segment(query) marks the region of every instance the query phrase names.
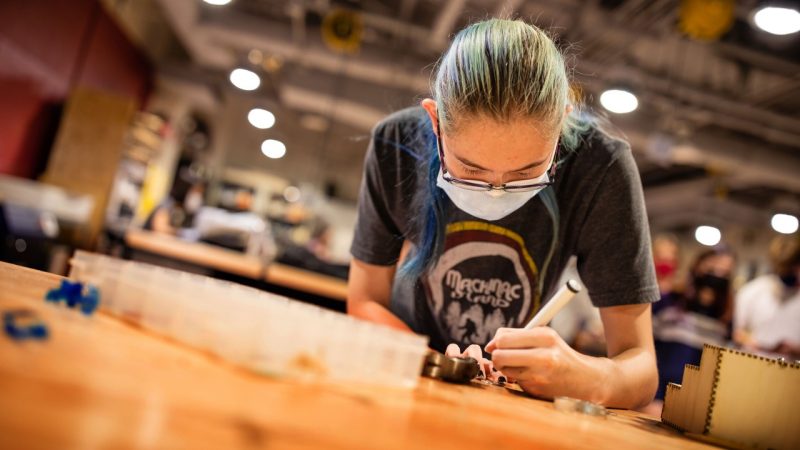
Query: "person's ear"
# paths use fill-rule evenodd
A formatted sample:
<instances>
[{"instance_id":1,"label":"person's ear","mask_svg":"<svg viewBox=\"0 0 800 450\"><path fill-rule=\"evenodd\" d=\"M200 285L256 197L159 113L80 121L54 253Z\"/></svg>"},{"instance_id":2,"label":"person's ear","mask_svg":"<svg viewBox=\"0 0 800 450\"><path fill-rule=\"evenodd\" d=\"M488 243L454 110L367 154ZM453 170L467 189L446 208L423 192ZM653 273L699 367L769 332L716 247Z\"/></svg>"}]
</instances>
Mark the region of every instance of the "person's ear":
<instances>
[{"instance_id":1,"label":"person's ear","mask_svg":"<svg viewBox=\"0 0 800 450\"><path fill-rule=\"evenodd\" d=\"M573 112L574 108L572 104L567 104L565 110L564 117L568 116L569 114Z\"/></svg>"},{"instance_id":2,"label":"person's ear","mask_svg":"<svg viewBox=\"0 0 800 450\"><path fill-rule=\"evenodd\" d=\"M419 103L426 111L431 121L433 128L435 134L438 128L437 126L438 118L436 101L430 98L425 98Z\"/></svg>"}]
</instances>

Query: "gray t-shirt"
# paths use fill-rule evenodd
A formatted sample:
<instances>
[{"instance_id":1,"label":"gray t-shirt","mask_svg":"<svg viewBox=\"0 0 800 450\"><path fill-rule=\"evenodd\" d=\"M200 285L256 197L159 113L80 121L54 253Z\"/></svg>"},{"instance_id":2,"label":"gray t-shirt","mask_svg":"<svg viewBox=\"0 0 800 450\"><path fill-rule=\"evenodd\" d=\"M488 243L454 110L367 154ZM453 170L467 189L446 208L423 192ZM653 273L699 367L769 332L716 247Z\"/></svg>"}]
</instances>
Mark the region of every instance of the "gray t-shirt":
<instances>
[{"instance_id":1,"label":"gray t-shirt","mask_svg":"<svg viewBox=\"0 0 800 450\"><path fill-rule=\"evenodd\" d=\"M536 286L553 237L553 225L540 193L510 215L491 222L474 217L460 210L446 197L447 230L443 252L430 272L415 280L397 277L393 287L391 309L416 331L431 336L430 346L442 352L451 341L463 347L470 344L485 345L500 327L522 327L541 305ZM578 270L594 305L599 307L655 302L659 297L651 255L649 230L639 175L628 143L612 138L594 127L583 135L580 147L562 157L553 186L560 214L557 248L544 276L543 292L546 299L571 255L577 255ZM423 213L418 205L419 195L427 190L428 160L435 148L430 121L422 107L413 107L391 114L374 128L367 152L358 208L358 217L351 252L356 259L375 265L395 265L404 240L416 244L420 234L413 217Z\"/></svg>"}]
</instances>

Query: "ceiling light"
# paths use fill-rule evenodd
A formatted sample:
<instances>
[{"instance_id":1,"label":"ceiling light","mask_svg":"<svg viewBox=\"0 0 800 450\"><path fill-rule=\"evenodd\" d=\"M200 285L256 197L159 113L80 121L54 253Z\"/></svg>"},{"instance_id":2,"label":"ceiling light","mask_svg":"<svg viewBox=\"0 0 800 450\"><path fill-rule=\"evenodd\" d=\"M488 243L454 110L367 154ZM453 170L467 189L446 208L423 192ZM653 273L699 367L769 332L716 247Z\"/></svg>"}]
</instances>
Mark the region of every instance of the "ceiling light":
<instances>
[{"instance_id":1,"label":"ceiling light","mask_svg":"<svg viewBox=\"0 0 800 450\"><path fill-rule=\"evenodd\" d=\"M257 128L262 129L268 129L272 127L275 123L275 116L271 112L264 109L258 108L254 108L249 111L248 116L248 120L251 125Z\"/></svg>"},{"instance_id":2,"label":"ceiling light","mask_svg":"<svg viewBox=\"0 0 800 450\"><path fill-rule=\"evenodd\" d=\"M260 50L256 49L253 49L248 52L248 60L251 64L256 65L261 64L263 60L263 54Z\"/></svg>"},{"instance_id":3,"label":"ceiling light","mask_svg":"<svg viewBox=\"0 0 800 450\"><path fill-rule=\"evenodd\" d=\"M290 203L294 203L300 200L301 196L301 192L298 187L293 186L289 186L284 189L283 194L285 200Z\"/></svg>"},{"instance_id":4,"label":"ceiling light","mask_svg":"<svg viewBox=\"0 0 800 450\"><path fill-rule=\"evenodd\" d=\"M798 218L792 215L786 214L775 214L771 220L771 225L773 229L777 232L784 234L790 234L795 233L798 229L799 224L798 222Z\"/></svg>"},{"instance_id":5,"label":"ceiling light","mask_svg":"<svg viewBox=\"0 0 800 450\"><path fill-rule=\"evenodd\" d=\"M715 246L720 242L721 238L721 234L720 230L714 227L710 226L700 226L696 228L695 235L695 239L701 244L707 246Z\"/></svg>"},{"instance_id":6,"label":"ceiling light","mask_svg":"<svg viewBox=\"0 0 800 450\"><path fill-rule=\"evenodd\" d=\"M272 159L278 159L283 157L286 153L286 148L284 144L280 141L272 139L268 139L263 142L261 146L261 150L264 155Z\"/></svg>"},{"instance_id":7,"label":"ceiling light","mask_svg":"<svg viewBox=\"0 0 800 450\"><path fill-rule=\"evenodd\" d=\"M779 7L770 6L759 9L753 16L753 21L758 28L771 34L778 35L786 35L795 33L800 31L800 12L794 9Z\"/></svg>"},{"instance_id":8,"label":"ceiling light","mask_svg":"<svg viewBox=\"0 0 800 450\"><path fill-rule=\"evenodd\" d=\"M229 4L232 0L204 0L204 2L211 5L220 6Z\"/></svg>"},{"instance_id":9,"label":"ceiling light","mask_svg":"<svg viewBox=\"0 0 800 450\"><path fill-rule=\"evenodd\" d=\"M236 68L230 74L230 80L233 85L240 89L247 91L251 91L257 89L260 84L260 77L254 72L246 69Z\"/></svg>"},{"instance_id":10,"label":"ceiling light","mask_svg":"<svg viewBox=\"0 0 800 450\"><path fill-rule=\"evenodd\" d=\"M629 91L618 89L610 89L603 92L600 97L600 102L604 108L611 112L621 114L629 113L637 109L638 105L638 101L635 95Z\"/></svg>"}]
</instances>

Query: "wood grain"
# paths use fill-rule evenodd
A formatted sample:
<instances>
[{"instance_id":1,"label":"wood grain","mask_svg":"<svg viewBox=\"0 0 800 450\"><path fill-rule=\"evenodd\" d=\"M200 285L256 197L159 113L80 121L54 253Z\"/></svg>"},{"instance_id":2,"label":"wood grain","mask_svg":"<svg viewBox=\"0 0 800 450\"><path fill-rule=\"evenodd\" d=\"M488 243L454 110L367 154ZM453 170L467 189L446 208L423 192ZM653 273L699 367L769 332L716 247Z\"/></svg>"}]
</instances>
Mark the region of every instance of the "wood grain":
<instances>
[{"instance_id":1,"label":"wood grain","mask_svg":"<svg viewBox=\"0 0 800 450\"><path fill-rule=\"evenodd\" d=\"M220 448L437 449L606 448L625 449L710 448L684 438L654 420L629 411L617 411L606 419L565 414L553 409L552 404L497 387L473 385L456 386L424 378L413 392L358 385L337 385L266 378L229 365L213 357L150 334L101 313L88 318L73 310L41 301L46 290L59 282L57 276L0 263L0 310L19 307L35 310L50 328L51 338L43 342L15 342L4 336L0 339L0 448L21 449L124 448Z\"/></svg>"}]
</instances>

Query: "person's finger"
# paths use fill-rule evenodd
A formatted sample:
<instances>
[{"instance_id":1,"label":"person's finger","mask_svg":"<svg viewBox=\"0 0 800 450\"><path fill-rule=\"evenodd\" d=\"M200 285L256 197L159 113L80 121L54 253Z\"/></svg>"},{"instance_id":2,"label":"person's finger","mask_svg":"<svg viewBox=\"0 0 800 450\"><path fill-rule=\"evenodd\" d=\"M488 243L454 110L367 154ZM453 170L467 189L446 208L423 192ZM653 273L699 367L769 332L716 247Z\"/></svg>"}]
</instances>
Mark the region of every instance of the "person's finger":
<instances>
[{"instance_id":1,"label":"person's finger","mask_svg":"<svg viewBox=\"0 0 800 450\"><path fill-rule=\"evenodd\" d=\"M516 379L521 378L525 378L526 376L530 376L530 372L529 368L521 367L505 367L503 374L504 375L498 376L498 381L505 378L505 382L515 382Z\"/></svg>"},{"instance_id":2,"label":"person's finger","mask_svg":"<svg viewBox=\"0 0 800 450\"><path fill-rule=\"evenodd\" d=\"M490 348L494 348L494 344L498 337L503 335L514 331L519 329L513 328L508 328L502 327L497 329L493 338L486 344L484 348L485 348L487 352L491 353Z\"/></svg>"},{"instance_id":3,"label":"person's finger","mask_svg":"<svg viewBox=\"0 0 800 450\"><path fill-rule=\"evenodd\" d=\"M487 360L486 369L486 375L487 379L495 382L499 381L499 377L504 376L504 374L496 368L491 360Z\"/></svg>"},{"instance_id":4,"label":"person's finger","mask_svg":"<svg viewBox=\"0 0 800 450\"><path fill-rule=\"evenodd\" d=\"M506 332L501 335L497 335L487 347L487 352L493 353L499 349L522 349L529 348L548 347L552 346L558 342L559 336L552 328L546 327L536 327L528 330L524 329L515 329L512 331Z\"/></svg>"},{"instance_id":5,"label":"person's finger","mask_svg":"<svg viewBox=\"0 0 800 450\"><path fill-rule=\"evenodd\" d=\"M452 357L457 357L461 356L461 352L459 347L456 343L452 343L447 346L445 353L445 356Z\"/></svg>"},{"instance_id":6,"label":"person's finger","mask_svg":"<svg viewBox=\"0 0 800 450\"><path fill-rule=\"evenodd\" d=\"M483 357L483 353L480 347L476 344L472 344L467 347L464 352L462 356L475 358L479 363Z\"/></svg>"},{"instance_id":7,"label":"person's finger","mask_svg":"<svg viewBox=\"0 0 800 450\"><path fill-rule=\"evenodd\" d=\"M480 365L483 358L483 353L479 345L473 344L466 348L462 356L474 358ZM481 372L485 375L484 369L481 364Z\"/></svg>"},{"instance_id":8,"label":"person's finger","mask_svg":"<svg viewBox=\"0 0 800 450\"><path fill-rule=\"evenodd\" d=\"M493 366L491 360L485 358L481 358L481 362L480 360L482 370L484 375L486 379L491 379L492 372Z\"/></svg>"},{"instance_id":9,"label":"person's finger","mask_svg":"<svg viewBox=\"0 0 800 450\"><path fill-rule=\"evenodd\" d=\"M553 368L556 363L554 356L554 352L548 349L543 349L536 348L523 350L517 349L508 349L496 350L492 355L494 366L504 374L516 379L538 375L549 372Z\"/></svg>"}]
</instances>

